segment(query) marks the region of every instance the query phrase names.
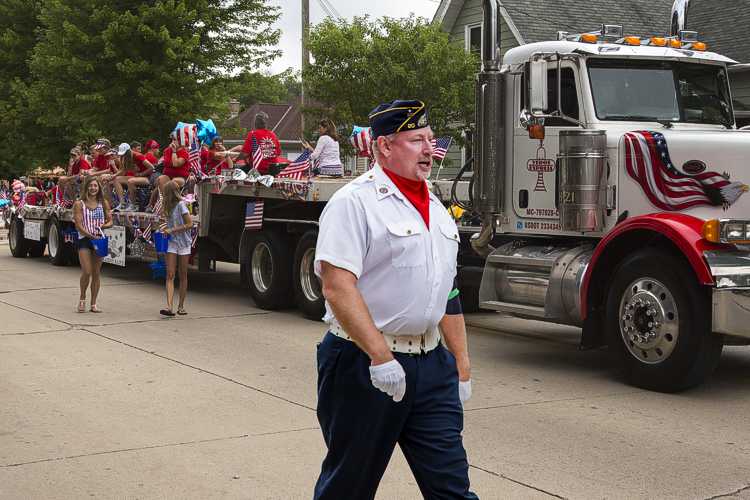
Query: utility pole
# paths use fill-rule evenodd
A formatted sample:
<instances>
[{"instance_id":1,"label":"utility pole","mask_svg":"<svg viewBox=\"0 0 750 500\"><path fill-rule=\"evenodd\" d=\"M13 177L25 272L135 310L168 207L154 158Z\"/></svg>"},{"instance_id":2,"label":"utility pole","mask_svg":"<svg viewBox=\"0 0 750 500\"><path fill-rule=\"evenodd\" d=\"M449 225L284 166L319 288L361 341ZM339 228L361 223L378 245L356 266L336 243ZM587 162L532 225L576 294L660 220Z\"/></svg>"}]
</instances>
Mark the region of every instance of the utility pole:
<instances>
[{"instance_id":1,"label":"utility pole","mask_svg":"<svg viewBox=\"0 0 750 500\"><path fill-rule=\"evenodd\" d=\"M301 93L301 105L304 109L305 103L305 88L304 73L309 64L309 52L308 48L309 36L309 0L301 0L301 25L302 31L301 42L302 62ZM304 110L301 113L301 119L302 133L304 136L305 127Z\"/></svg>"}]
</instances>

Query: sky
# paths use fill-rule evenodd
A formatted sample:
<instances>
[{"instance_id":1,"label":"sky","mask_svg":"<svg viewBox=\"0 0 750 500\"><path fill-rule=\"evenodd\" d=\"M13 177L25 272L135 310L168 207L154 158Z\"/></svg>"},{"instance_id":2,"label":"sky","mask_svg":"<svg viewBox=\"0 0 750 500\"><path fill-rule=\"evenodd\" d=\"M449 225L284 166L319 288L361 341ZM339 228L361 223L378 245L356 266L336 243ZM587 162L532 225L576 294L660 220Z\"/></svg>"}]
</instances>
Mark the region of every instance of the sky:
<instances>
[{"instance_id":1,"label":"sky","mask_svg":"<svg viewBox=\"0 0 750 500\"><path fill-rule=\"evenodd\" d=\"M351 21L354 16L368 15L372 18L377 18L385 16L397 18L408 17L413 14L419 17L432 18L439 4L438 0L327 0L343 18ZM274 61L267 70L274 74L278 73L289 67L299 69L301 65L301 0L272 0L272 3L281 7L281 16L275 26L282 31L279 47L283 52L282 56ZM327 15L318 0L309 0L310 6L310 26L320 23Z\"/></svg>"}]
</instances>

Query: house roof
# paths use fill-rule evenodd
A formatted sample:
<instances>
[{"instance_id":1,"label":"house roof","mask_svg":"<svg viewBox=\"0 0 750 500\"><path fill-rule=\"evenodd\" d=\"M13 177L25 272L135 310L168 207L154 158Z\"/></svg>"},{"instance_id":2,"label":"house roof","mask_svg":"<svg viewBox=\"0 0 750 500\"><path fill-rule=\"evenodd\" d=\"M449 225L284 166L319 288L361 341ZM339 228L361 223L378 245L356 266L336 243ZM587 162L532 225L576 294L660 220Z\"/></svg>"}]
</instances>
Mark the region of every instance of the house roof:
<instances>
[{"instance_id":1,"label":"house roof","mask_svg":"<svg viewBox=\"0 0 750 500\"><path fill-rule=\"evenodd\" d=\"M750 38L747 33L747 27L750 23L750 9L746 2L739 2L735 0L691 0L688 6L686 28L687 29L699 32L699 38L707 43L708 49L725 55L742 63L750 63Z\"/></svg>"},{"instance_id":2,"label":"house roof","mask_svg":"<svg viewBox=\"0 0 750 500\"><path fill-rule=\"evenodd\" d=\"M249 130L254 129L254 119L256 114L262 111L268 114L269 118L268 123L268 129L273 131L281 141L298 141L302 135L302 119L301 108L299 98L293 102L277 104L258 103L254 104L243 111L239 115L239 126Z\"/></svg>"},{"instance_id":3,"label":"house roof","mask_svg":"<svg viewBox=\"0 0 750 500\"><path fill-rule=\"evenodd\" d=\"M501 13L512 30L520 35L519 43L527 43L554 40L558 30L579 33L595 30L603 23L623 25L626 33L641 36L664 35L670 32L670 17L673 0L629 0L625 2L620 0L501 0ZM433 20L440 23L444 30L451 32L464 4L478 0L442 0Z\"/></svg>"}]
</instances>

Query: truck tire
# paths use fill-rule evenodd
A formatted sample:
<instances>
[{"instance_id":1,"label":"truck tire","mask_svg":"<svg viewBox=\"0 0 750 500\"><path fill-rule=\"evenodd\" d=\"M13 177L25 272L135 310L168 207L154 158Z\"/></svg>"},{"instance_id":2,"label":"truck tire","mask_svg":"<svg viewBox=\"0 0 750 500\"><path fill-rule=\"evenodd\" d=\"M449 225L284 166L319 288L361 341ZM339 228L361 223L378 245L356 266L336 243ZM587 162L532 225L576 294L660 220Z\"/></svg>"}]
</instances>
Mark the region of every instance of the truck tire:
<instances>
[{"instance_id":1,"label":"truck tire","mask_svg":"<svg viewBox=\"0 0 750 500\"><path fill-rule=\"evenodd\" d=\"M48 256L52 265L59 266L65 266L71 261L72 246L64 241L63 228L62 224L58 219L53 217L50 221L47 239Z\"/></svg>"},{"instance_id":2,"label":"truck tire","mask_svg":"<svg viewBox=\"0 0 750 500\"><path fill-rule=\"evenodd\" d=\"M293 286L295 301L298 308L307 318L320 321L325 313L325 302L320 281L314 273L314 266L315 250L317 239L317 230L305 232L299 240L295 252L293 270Z\"/></svg>"},{"instance_id":3,"label":"truck tire","mask_svg":"<svg viewBox=\"0 0 750 500\"><path fill-rule=\"evenodd\" d=\"M690 267L682 258L654 249L643 249L627 258L616 271L610 284L607 296L605 325L610 349L614 354L626 380L633 385L646 389L664 392L676 392L700 384L712 373L718 363L723 345L721 336L712 333L710 289L698 283Z\"/></svg>"},{"instance_id":4,"label":"truck tire","mask_svg":"<svg viewBox=\"0 0 750 500\"><path fill-rule=\"evenodd\" d=\"M18 258L24 258L28 255L29 249L29 242L24 237L24 232L23 221L16 216L14 214L11 219L8 236L9 238L9 245L12 256Z\"/></svg>"},{"instance_id":5,"label":"truck tire","mask_svg":"<svg viewBox=\"0 0 750 500\"><path fill-rule=\"evenodd\" d=\"M257 306L266 310L274 310L288 307L291 303L291 282L292 258L286 239L278 232L267 230L255 232L249 239L248 244L249 252L245 269L250 294Z\"/></svg>"}]
</instances>

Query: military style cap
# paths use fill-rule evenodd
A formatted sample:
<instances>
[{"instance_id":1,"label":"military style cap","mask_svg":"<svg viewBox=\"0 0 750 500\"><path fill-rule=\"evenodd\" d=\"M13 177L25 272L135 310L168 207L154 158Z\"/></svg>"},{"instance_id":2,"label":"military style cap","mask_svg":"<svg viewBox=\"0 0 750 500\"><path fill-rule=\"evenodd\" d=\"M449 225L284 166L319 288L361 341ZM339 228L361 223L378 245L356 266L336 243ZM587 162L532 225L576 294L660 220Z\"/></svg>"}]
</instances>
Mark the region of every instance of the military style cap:
<instances>
[{"instance_id":1,"label":"military style cap","mask_svg":"<svg viewBox=\"0 0 750 500\"><path fill-rule=\"evenodd\" d=\"M369 117L372 138L375 139L380 136L392 134L398 132L414 130L428 126L426 107L424 103L418 100L395 100L388 103L382 103L370 112Z\"/></svg>"}]
</instances>

